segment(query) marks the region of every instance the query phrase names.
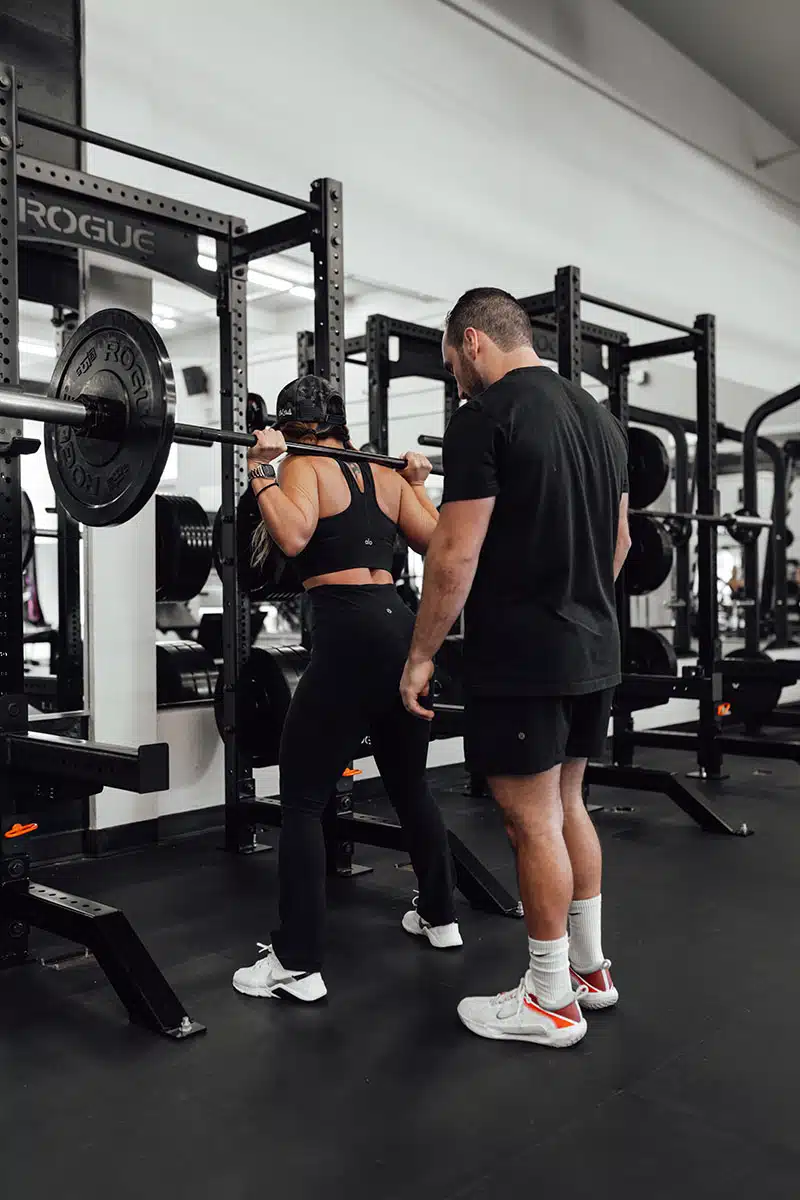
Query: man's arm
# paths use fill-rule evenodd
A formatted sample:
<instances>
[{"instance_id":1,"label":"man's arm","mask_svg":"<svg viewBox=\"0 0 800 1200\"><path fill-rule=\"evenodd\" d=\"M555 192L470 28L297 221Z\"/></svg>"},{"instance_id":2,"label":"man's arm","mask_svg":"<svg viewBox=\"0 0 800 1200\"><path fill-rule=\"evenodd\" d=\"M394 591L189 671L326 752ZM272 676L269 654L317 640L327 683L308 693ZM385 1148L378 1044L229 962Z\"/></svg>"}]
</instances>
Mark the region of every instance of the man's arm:
<instances>
[{"instance_id":1,"label":"man's arm","mask_svg":"<svg viewBox=\"0 0 800 1200\"><path fill-rule=\"evenodd\" d=\"M426 560L422 595L411 646L400 689L404 705L413 714L431 720L433 713L419 704L419 697L427 695L433 668L433 658L462 610L472 585L499 489L497 457L502 435L491 418L479 407L465 406L454 415L446 432L443 445L444 493L438 526L431 539Z\"/></svg>"},{"instance_id":2,"label":"man's arm","mask_svg":"<svg viewBox=\"0 0 800 1200\"><path fill-rule=\"evenodd\" d=\"M463 608L471 587L495 502L495 496L481 499L454 502L443 504L438 525L431 541L426 560L422 595L408 660L414 663L433 659Z\"/></svg>"},{"instance_id":3,"label":"man's arm","mask_svg":"<svg viewBox=\"0 0 800 1200\"><path fill-rule=\"evenodd\" d=\"M628 511L629 496L626 491L621 498L619 511L617 535L613 566L614 570L614 580L616 581L622 569L631 546L631 539L629 530Z\"/></svg>"},{"instance_id":4,"label":"man's arm","mask_svg":"<svg viewBox=\"0 0 800 1200\"><path fill-rule=\"evenodd\" d=\"M400 689L405 707L415 715L431 720L434 713L419 703L419 696L428 695L428 686L433 670L433 659L463 608L473 582L480 554L495 504L495 496L480 499L450 502L442 506L437 527L430 542L426 559L422 595L416 618L415 629Z\"/></svg>"}]
</instances>

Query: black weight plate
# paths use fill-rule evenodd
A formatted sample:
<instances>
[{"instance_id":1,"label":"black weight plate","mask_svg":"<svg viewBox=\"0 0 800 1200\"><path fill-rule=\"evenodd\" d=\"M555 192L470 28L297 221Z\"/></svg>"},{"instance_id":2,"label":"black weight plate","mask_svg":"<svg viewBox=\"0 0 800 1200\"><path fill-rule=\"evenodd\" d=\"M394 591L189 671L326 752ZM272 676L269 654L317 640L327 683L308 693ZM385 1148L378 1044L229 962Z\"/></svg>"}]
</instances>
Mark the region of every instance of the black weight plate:
<instances>
[{"instance_id":1,"label":"black weight plate","mask_svg":"<svg viewBox=\"0 0 800 1200\"><path fill-rule=\"evenodd\" d=\"M265 562L256 568L252 563L252 537L261 520L256 497L249 487L242 495L237 506L237 569L240 586L245 593L256 600L279 599L301 593L304 588L291 559L287 558L274 543Z\"/></svg>"},{"instance_id":2,"label":"black weight plate","mask_svg":"<svg viewBox=\"0 0 800 1200\"><path fill-rule=\"evenodd\" d=\"M398 529L395 536L393 549L392 570L392 576L395 583L407 572L408 558L408 543Z\"/></svg>"},{"instance_id":3,"label":"black weight plate","mask_svg":"<svg viewBox=\"0 0 800 1200\"><path fill-rule=\"evenodd\" d=\"M239 677L237 696L238 723L236 733L236 741L240 752L251 761L253 768L277 764L281 732L288 707L308 659L308 653L301 648L271 648L253 650ZM222 675L220 675L215 698L215 715L220 736L223 732L222 689Z\"/></svg>"},{"instance_id":4,"label":"black weight plate","mask_svg":"<svg viewBox=\"0 0 800 1200\"><path fill-rule=\"evenodd\" d=\"M164 641L156 644L157 689L157 704L161 706L209 700L214 697L218 674L214 661L205 649L194 641Z\"/></svg>"},{"instance_id":5,"label":"black weight plate","mask_svg":"<svg viewBox=\"0 0 800 1200\"><path fill-rule=\"evenodd\" d=\"M252 433L256 431L265 429L270 422L268 416L266 403L261 395L251 392L247 394L246 413L246 425L248 432Z\"/></svg>"},{"instance_id":6,"label":"black weight plate","mask_svg":"<svg viewBox=\"0 0 800 1200\"><path fill-rule=\"evenodd\" d=\"M632 425L628 431L629 448L628 457L629 483L629 499L631 508L644 508L653 503L660 497L669 480L670 472L669 456L665 444L658 435L647 429Z\"/></svg>"},{"instance_id":7,"label":"black weight plate","mask_svg":"<svg viewBox=\"0 0 800 1200\"><path fill-rule=\"evenodd\" d=\"M207 514L200 504L191 496L156 495L156 599L186 602L198 595L206 583L212 564L212 535Z\"/></svg>"},{"instance_id":8,"label":"black weight plate","mask_svg":"<svg viewBox=\"0 0 800 1200\"><path fill-rule=\"evenodd\" d=\"M77 402L81 396L103 398L115 431L100 440L68 426L45 424L44 439L49 473L57 497L76 521L91 526L118 525L136 516L155 492L170 452L175 416L175 388L171 364L164 343L150 323L125 310L107 309L92 316L80 325L61 353L48 389L49 398Z\"/></svg>"},{"instance_id":9,"label":"black weight plate","mask_svg":"<svg viewBox=\"0 0 800 1200\"><path fill-rule=\"evenodd\" d=\"M22 546L22 571L26 569L34 555L34 540L35 516L32 504L27 493L23 491L21 495L21 524Z\"/></svg>"},{"instance_id":10,"label":"black weight plate","mask_svg":"<svg viewBox=\"0 0 800 1200\"><path fill-rule=\"evenodd\" d=\"M763 527L747 525L737 527L733 526L729 531L734 540L738 543L744 546L751 545L758 541L759 536L763 531ZM745 508L741 508L735 512L734 516L757 516L759 515Z\"/></svg>"},{"instance_id":11,"label":"black weight plate","mask_svg":"<svg viewBox=\"0 0 800 1200\"><path fill-rule=\"evenodd\" d=\"M220 578L222 578L222 544L221 540L222 524L222 509L220 508L217 512L214 519L212 530L212 558L214 568Z\"/></svg>"},{"instance_id":12,"label":"black weight plate","mask_svg":"<svg viewBox=\"0 0 800 1200\"><path fill-rule=\"evenodd\" d=\"M445 639L435 658L435 669L433 685L433 703L460 705L464 704L463 677L463 638L457 635L452 635ZM463 733L463 713L437 713L432 724L432 738L439 738L459 736Z\"/></svg>"},{"instance_id":13,"label":"black weight plate","mask_svg":"<svg viewBox=\"0 0 800 1200\"><path fill-rule=\"evenodd\" d=\"M625 587L630 595L644 595L654 591L668 578L673 564L673 547L669 537L659 521L644 514L631 514L629 520L631 546L625 565Z\"/></svg>"},{"instance_id":14,"label":"black weight plate","mask_svg":"<svg viewBox=\"0 0 800 1200\"><path fill-rule=\"evenodd\" d=\"M723 702L730 706L730 711L727 715L731 721L742 721L763 723L771 712L778 706L783 686L775 679L755 677L737 680L726 676L723 671ZM769 655L762 651L751 653L744 649L739 649L725 656L726 660L739 660L768 663L773 661Z\"/></svg>"},{"instance_id":15,"label":"black weight plate","mask_svg":"<svg viewBox=\"0 0 800 1200\"><path fill-rule=\"evenodd\" d=\"M672 645L659 631L642 627L630 627L627 632L625 646L625 656L624 669L626 673L642 675L655 675L676 676L678 672L678 663L676 654Z\"/></svg>"}]
</instances>

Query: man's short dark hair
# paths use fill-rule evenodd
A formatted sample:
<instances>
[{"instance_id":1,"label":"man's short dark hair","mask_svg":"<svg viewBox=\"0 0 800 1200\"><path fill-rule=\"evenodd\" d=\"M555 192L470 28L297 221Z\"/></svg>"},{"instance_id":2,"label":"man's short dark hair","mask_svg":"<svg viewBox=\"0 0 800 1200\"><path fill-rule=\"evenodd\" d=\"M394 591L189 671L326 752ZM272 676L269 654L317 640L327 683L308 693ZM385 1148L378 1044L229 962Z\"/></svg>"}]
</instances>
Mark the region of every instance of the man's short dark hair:
<instances>
[{"instance_id":1,"label":"man's short dark hair","mask_svg":"<svg viewBox=\"0 0 800 1200\"><path fill-rule=\"evenodd\" d=\"M448 343L458 348L462 347L465 330L471 327L486 334L501 350L507 352L522 346L531 346L533 341L531 324L525 311L510 293L497 288L483 287L469 290L460 297L446 319L446 335Z\"/></svg>"}]
</instances>

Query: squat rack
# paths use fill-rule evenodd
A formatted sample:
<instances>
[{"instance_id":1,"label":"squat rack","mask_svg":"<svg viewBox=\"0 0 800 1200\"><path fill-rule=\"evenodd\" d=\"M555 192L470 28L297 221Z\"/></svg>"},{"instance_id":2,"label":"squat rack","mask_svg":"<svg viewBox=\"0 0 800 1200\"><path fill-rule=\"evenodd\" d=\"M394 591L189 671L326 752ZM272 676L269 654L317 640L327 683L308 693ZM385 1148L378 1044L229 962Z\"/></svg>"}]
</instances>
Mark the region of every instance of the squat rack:
<instances>
[{"instance_id":1,"label":"squat rack","mask_svg":"<svg viewBox=\"0 0 800 1200\"><path fill-rule=\"evenodd\" d=\"M136 263L215 297L219 324L221 426L245 433L247 384L246 275L249 261L309 243L314 259L315 371L344 387L342 195L340 182L326 178L313 181L308 199L295 197L17 107L17 73L12 65L0 66L0 387L19 388L19 255L21 246L35 242L101 252ZM22 437L21 422L0 417L0 503L0 643L0 746L2 750L0 814L0 966L27 961L31 924L91 948L134 1020L171 1037L185 1037L203 1028L191 1020L121 912L32 883L19 835L37 827L33 817L71 799L112 786L140 793L169 788L168 749L162 744L127 749L29 731L23 677L20 454L34 452L40 443ZM27 124L197 177L297 210L297 215L249 232L242 219L21 154L18 124ZM245 482L244 453L233 444L222 445L222 552L225 754L225 849L245 852L255 846L255 828L239 800L253 790L252 771L239 757L235 739L238 673L250 649L250 610L239 588L235 566L236 502ZM199 267L197 237L213 237L217 253L216 274Z\"/></svg>"},{"instance_id":2,"label":"squat rack","mask_svg":"<svg viewBox=\"0 0 800 1200\"><path fill-rule=\"evenodd\" d=\"M697 443L694 485L697 491L698 532L699 586L698 665L684 671L683 677L628 675L617 694L613 719L613 764L589 764L587 782L665 794L704 829L728 834L749 832L745 825L734 829L710 807L698 790L672 772L633 766L632 753L634 744L676 745L674 733L634 734L632 714L639 700L663 702L674 696L699 700L701 725L695 741L702 776L720 777L723 748L751 754L757 753L757 739L722 737L719 706L722 696L716 595L717 439L715 353L715 325L713 316L702 314L689 326L581 292L579 268L567 265L557 271L552 291L520 299L535 331L535 348L540 356L556 362L560 374L579 384L583 370L608 385L610 409L626 428L629 418L651 424L650 415L628 407L628 377L631 363L685 353L694 355L697 375ZM386 422L388 384L392 376L387 337L353 340L352 353L365 352L370 378L377 379L378 401L370 410L371 437L380 437ZM628 335L582 318L582 301L671 329L682 335L632 346ZM414 374L441 379L440 330L425 330L429 370L417 359ZM629 601L621 579L618 589L618 605L623 648L629 622ZM726 664L726 673L747 676L749 664ZM378 317L371 319L389 329L390 318ZM311 345L300 343L300 363ZM681 427L670 426L681 443ZM422 444L435 445L440 439L426 438ZM682 485L691 492L687 476Z\"/></svg>"}]
</instances>

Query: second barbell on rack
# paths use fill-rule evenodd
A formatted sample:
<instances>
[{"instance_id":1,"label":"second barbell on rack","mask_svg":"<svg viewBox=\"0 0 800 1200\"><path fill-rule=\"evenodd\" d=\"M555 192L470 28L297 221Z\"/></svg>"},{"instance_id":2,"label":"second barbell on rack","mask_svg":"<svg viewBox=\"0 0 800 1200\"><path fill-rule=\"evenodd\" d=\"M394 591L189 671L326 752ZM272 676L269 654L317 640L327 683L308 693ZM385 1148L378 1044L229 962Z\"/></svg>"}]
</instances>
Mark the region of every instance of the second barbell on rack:
<instances>
[{"instance_id":1,"label":"second barbell on rack","mask_svg":"<svg viewBox=\"0 0 800 1200\"><path fill-rule=\"evenodd\" d=\"M6 455L34 448L22 438L22 420L45 422L44 440L49 474L58 500L73 519L87 526L120 525L138 514L157 489L173 443L206 447L222 443L244 447L255 445L255 434L175 423L175 379L168 351L151 323L124 309L106 309L90 317L78 327L60 355L45 397L8 389L0 391L0 416L21 422L18 430L4 432ZM402 471L406 460L352 449L292 442L287 445L291 453L373 463Z\"/></svg>"},{"instance_id":2,"label":"second barbell on rack","mask_svg":"<svg viewBox=\"0 0 800 1200\"><path fill-rule=\"evenodd\" d=\"M727 530L735 540L744 545L751 544L755 541L763 529L772 527L772 521L743 510L731 514L681 513L648 509L630 509L632 515L648 517L663 523L670 531L675 545L693 523L713 525Z\"/></svg>"}]
</instances>

